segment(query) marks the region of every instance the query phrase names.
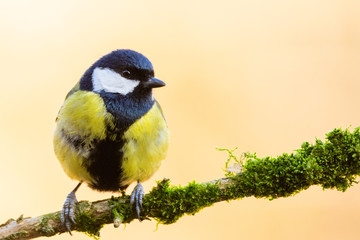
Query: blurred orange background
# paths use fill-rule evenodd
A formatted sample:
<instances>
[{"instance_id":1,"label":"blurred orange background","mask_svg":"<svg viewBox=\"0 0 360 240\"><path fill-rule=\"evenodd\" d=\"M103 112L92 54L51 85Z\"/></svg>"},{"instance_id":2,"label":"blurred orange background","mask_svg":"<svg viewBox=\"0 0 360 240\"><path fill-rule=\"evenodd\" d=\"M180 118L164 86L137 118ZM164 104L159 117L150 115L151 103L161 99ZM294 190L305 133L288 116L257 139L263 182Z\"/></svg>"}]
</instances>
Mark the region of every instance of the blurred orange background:
<instances>
[{"instance_id":1,"label":"blurred orange background","mask_svg":"<svg viewBox=\"0 0 360 240\"><path fill-rule=\"evenodd\" d=\"M171 133L171 144L168 157L154 177L143 185L147 192L157 181L167 176L176 185L184 185L193 180L200 182L222 177L226 154L216 151L216 147L239 148L238 154L245 152L257 152L259 156L276 155L299 148L303 141L314 142L315 137L323 139L326 133L337 127L360 127L359 95L360 83L360 1L315 0L193 1L42 1L20 1L0 1L0 64L1 68L0 123L0 179L1 185L0 222L20 216L36 216L60 210L67 194L76 184L64 174L53 153L52 138L55 117L67 93L90 65L100 57L115 49L128 48L141 52L153 62L157 77L165 81L167 86L154 92L163 107ZM108 225L101 232L102 239L229 239L234 237L241 239L359 239L360 186L354 186L344 193L315 186L292 197L272 201L252 198L216 204L203 210L194 216L185 216L173 225L160 225L156 232L156 221L134 222L118 229ZM84 186L79 189L77 196L79 200L97 200L110 197L112 193L98 193ZM89 239L84 235L76 232L73 237L63 234L52 239Z\"/></svg>"}]
</instances>

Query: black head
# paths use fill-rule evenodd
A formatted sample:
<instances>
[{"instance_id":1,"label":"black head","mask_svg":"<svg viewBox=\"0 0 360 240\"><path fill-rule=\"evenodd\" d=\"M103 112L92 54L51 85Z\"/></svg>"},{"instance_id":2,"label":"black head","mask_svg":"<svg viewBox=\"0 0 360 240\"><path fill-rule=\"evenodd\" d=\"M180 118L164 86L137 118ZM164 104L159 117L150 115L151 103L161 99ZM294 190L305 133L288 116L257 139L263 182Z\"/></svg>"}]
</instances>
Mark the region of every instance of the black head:
<instances>
[{"instance_id":1,"label":"black head","mask_svg":"<svg viewBox=\"0 0 360 240\"><path fill-rule=\"evenodd\" d=\"M144 55L132 50L122 49L120 50L116 50L104 56L94 63L84 74L80 81L80 89L97 92L104 92L125 95L129 94L150 93L152 88L165 86L165 83L158 79L154 78L154 71L151 63Z\"/></svg>"}]
</instances>

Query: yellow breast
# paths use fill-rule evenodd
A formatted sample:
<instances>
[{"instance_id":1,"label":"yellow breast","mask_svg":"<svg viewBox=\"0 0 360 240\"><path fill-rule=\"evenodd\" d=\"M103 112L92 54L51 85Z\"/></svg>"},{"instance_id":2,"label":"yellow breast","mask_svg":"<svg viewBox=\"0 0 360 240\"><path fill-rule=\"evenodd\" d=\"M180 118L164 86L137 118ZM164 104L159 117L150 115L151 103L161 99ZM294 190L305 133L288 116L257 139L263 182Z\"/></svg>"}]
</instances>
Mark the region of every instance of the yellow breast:
<instances>
[{"instance_id":1,"label":"yellow breast","mask_svg":"<svg viewBox=\"0 0 360 240\"><path fill-rule=\"evenodd\" d=\"M67 98L59 112L56 124L54 136L54 151L65 172L69 177L80 181L91 182L92 178L86 169L83 164L85 159L88 157L92 142L94 139L101 140L106 138L106 127L105 122L110 122L111 115L107 112L103 101L99 95L88 91L77 91L68 98ZM83 146L81 149L75 147L69 144L69 138L78 138Z\"/></svg>"},{"instance_id":2,"label":"yellow breast","mask_svg":"<svg viewBox=\"0 0 360 240\"><path fill-rule=\"evenodd\" d=\"M142 117L129 127L129 128L124 134L123 138L125 143L122 149L124 154L122 164L123 176L121 180L121 185L127 185L135 181L145 181L151 177L156 172L160 166L161 162L166 156L168 148L169 133L159 105L156 102L151 109Z\"/></svg>"}]
</instances>

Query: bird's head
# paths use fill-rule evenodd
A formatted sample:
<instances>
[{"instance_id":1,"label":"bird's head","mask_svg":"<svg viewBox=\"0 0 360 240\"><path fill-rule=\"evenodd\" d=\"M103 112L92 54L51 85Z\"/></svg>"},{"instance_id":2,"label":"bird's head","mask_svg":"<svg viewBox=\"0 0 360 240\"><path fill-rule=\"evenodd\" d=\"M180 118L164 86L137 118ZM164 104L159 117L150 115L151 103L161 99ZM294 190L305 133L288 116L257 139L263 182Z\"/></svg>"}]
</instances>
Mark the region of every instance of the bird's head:
<instances>
[{"instance_id":1,"label":"bird's head","mask_svg":"<svg viewBox=\"0 0 360 240\"><path fill-rule=\"evenodd\" d=\"M132 50L122 49L120 50L116 50L104 56L94 63L84 74L80 81L80 89L83 90L93 91L99 93L104 92L109 93L120 94L124 96L129 94L138 95L146 95L151 94L153 88L165 86L164 82L154 77L154 71L151 63L144 55Z\"/></svg>"}]
</instances>

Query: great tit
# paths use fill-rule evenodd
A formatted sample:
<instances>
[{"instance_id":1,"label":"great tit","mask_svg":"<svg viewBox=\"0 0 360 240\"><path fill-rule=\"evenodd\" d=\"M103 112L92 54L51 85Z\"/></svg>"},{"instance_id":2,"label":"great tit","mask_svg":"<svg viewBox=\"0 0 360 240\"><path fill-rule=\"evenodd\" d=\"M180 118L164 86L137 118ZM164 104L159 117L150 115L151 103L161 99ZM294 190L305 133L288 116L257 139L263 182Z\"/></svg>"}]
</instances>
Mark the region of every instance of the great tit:
<instances>
[{"instance_id":1,"label":"great tit","mask_svg":"<svg viewBox=\"0 0 360 240\"><path fill-rule=\"evenodd\" d=\"M143 55L132 50L121 49L112 52L104 56L94 63L84 74L80 80L68 94L57 116L54 137L54 151L65 173L72 179L78 180L79 184L69 193L63 206L61 214L61 220L71 235L71 224L75 224L74 217L74 208L77 201L75 193L84 181L91 189L114 192L125 189L133 182L137 181L137 185L131 193L130 204L134 205L139 219L144 191L141 182L148 180L158 169L167 152L169 135L167 125L159 103L153 98L152 89L165 86L164 82L154 77L154 71L151 62Z\"/></svg>"}]
</instances>

